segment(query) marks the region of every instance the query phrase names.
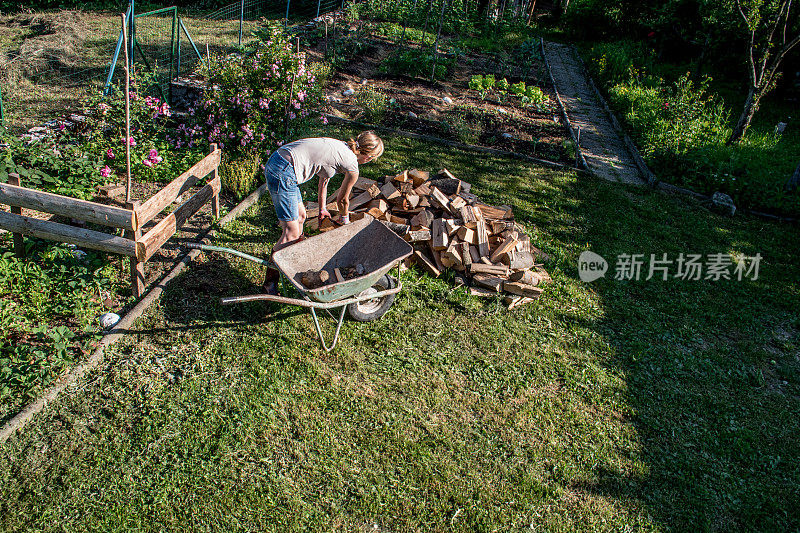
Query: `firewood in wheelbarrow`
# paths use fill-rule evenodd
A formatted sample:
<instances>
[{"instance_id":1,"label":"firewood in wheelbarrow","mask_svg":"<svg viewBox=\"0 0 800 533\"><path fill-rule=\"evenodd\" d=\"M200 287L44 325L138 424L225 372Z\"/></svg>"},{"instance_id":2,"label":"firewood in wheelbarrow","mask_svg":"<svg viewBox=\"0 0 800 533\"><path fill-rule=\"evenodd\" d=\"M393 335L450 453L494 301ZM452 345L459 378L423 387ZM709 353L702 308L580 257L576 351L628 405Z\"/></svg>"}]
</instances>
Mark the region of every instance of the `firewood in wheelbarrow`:
<instances>
[{"instance_id":1,"label":"firewood in wheelbarrow","mask_svg":"<svg viewBox=\"0 0 800 533\"><path fill-rule=\"evenodd\" d=\"M325 270L316 271L312 270L304 272L301 276L301 283L309 289L315 289L327 283L330 278L329 273Z\"/></svg>"}]
</instances>

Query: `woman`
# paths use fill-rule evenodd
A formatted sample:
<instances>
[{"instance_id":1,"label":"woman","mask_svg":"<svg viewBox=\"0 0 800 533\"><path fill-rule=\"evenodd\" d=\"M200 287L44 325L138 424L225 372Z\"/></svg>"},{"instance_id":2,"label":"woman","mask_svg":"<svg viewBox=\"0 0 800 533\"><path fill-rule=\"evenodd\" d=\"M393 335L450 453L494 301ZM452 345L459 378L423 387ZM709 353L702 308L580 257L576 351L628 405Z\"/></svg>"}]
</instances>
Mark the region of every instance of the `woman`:
<instances>
[{"instance_id":1,"label":"woman","mask_svg":"<svg viewBox=\"0 0 800 533\"><path fill-rule=\"evenodd\" d=\"M328 182L336 172L344 172L344 179L336 200L339 211L338 222L349 223L349 198L353 187L359 176L359 165L372 161L382 155L384 148L383 142L373 131L364 131L355 140L343 141L331 138L311 138L301 139L284 145L271 155L265 169L266 180L282 232L281 236L275 245L273 251L286 247L301 239L306 215L299 186L318 175L318 187L319 219L331 217L326 207ZM276 293L277 271L269 269L264 284L264 291Z\"/></svg>"}]
</instances>

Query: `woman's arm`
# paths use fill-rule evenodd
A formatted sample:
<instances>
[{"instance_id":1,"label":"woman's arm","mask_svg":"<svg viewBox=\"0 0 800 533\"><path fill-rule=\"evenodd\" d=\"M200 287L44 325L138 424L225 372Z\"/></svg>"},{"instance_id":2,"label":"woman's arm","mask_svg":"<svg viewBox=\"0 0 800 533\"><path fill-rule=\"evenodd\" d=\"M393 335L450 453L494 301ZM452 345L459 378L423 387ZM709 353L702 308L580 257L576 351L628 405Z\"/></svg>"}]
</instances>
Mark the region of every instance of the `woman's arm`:
<instances>
[{"instance_id":1,"label":"woman's arm","mask_svg":"<svg viewBox=\"0 0 800 533\"><path fill-rule=\"evenodd\" d=\"M329 181L328 177L319 176L318 185L318 195L319 215L320 219L330 217L330 214L327 209L327 186Z\"/></svg>"},{"instance_id":2,"label":"woman's arm","mask_svg":"<svg viewBox=\"0 0 800 533\"><path fill-rule=\"evenodd\" d=\"M343 182L337 197L337 204L339 209L339 213L342 217L349 216L349 197L353 187L359 176L358 171L347 171L345 173Z\"/></svg>"}]
</instances>

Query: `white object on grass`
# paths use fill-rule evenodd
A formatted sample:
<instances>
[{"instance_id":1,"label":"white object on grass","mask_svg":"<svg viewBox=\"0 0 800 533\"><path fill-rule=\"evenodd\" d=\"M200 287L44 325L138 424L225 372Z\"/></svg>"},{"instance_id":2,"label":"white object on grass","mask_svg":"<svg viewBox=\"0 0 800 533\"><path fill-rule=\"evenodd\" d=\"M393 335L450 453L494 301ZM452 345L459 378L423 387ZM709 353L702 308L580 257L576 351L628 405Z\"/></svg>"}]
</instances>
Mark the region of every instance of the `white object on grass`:
<instances>
[{"instance_id":1,"label":"white object on grass","mask_svg":"<svg viewBox=\"0 0 800 533\"><path fill-rule=\"evenodd\" d=\"M342 92L343 96L348 97L348 96L352 96L355 92L352 88L348 88Z\"/></svg>"},{"instance_id":2,"label":"white object on grass","mask_svg":"<svg viewBox=\"0 0 800 533\"><path fill-rule=\"evenodd\" d=\"M450 97L446 96L442 98L443 103L448 104L446 105L451 105L453 104L453 100Z\"/></svg>"},{"instance_id":3,"label":"white object on grass","mask_svg":"<svg viewBox=\"0 0 800 533\"><path fill-rule=\"evenodd\" d=\"M108 329L112 327L117 324L121 320L120 316L115 313L109 313L105 313L98 318L100 324L103 329Z\"/></svg>"}]
</instances>

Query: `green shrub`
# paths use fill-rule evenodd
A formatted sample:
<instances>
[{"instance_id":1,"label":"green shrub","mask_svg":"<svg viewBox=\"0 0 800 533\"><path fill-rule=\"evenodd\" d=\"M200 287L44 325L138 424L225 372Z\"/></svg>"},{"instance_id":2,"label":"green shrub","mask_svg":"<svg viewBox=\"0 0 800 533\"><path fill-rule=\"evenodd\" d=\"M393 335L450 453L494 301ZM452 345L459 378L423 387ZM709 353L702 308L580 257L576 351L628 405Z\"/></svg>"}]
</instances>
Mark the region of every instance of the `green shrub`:
<instances>
[{"instance_id":1,"label":"green shrub","mask_svg":"<svg viewBox=\"0 0 800 533\"><path fill-rule=\"evenodd\" d=\"M436 61L435 79L442 79L454 68L458 55L454 53L440 53L437 60L429 49L412 48L396 49L381 63L380 70L385 73L415 77L430 78L432 72Z\"/></svg>"},{"instance_id":2,"label":"green shrub","mask_svg":"<svg viewBox=\"0 0 800 533\"><path fill-rule=\"evenodd\" d=\"M240 200L257 188L259 184L263 181L262 176L261 167L263 162L260 152L251 151L235 156L230 156L225 154L219 168L219 173L222 189Z\"/></svg>"},{"instance_id":3,"label":"green shrub","mask_svg":"<svg viewBox=\"0 0 800 533\"><path fill-rule=\"evenodd\" d=\"M461 106L458 106L446 113L443 122L448 133L461 142L467 144L475 144L479 139L482 129L479 117L476 117L470 108L466 108Z\"/></svg>"},{"instance_id":4,"label":"green shrub","mask_svg":"<svg viewBox=\"0 0 800 533\"><path fill-rule=\"evenodd\" d=\"M380 123L384 118L390 106L390 98L383 92L373 87L367 86L358 91L355 96L354 101L355 105L361 108L362 115L361 116L371 123Z\"/></svg>"}]
</instances>

